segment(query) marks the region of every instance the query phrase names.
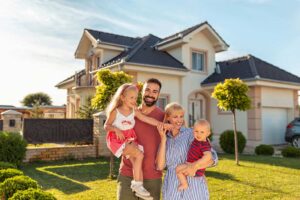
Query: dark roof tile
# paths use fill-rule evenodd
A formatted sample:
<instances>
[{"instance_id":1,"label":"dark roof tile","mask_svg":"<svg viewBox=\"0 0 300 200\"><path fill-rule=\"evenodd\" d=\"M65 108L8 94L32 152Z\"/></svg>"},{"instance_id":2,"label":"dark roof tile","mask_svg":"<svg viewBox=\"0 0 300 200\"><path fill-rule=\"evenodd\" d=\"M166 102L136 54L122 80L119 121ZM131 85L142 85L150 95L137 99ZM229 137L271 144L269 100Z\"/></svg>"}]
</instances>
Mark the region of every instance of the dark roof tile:
<instances>
[{"instance_id":1,"label":"dark roof tile","mask_svg":"<svg viewBox=\"0 0 300 200\"><path fill-rule=\"evenodd\" d=\"M125 36L99 31L88 29L84 29L87 30L97 41L98 39L103 42L119 45L126 46L128 46L129 47L133 45L141 39L142 38L136 37L136 38Z\"/></svg>"},{"instance_id":2,"label":"dark roof tile","mask_svg":"<svg viewBox=\"0 0 300 200\"><path fill-rule=\"evenodd\" d=\"M215 72L208 77L201 83L202 85L213 84L217 83L222 82L226 79L233 78L239 78L243 80L248 79L265 79L285 82L289 82L296 83L300 84L300 79L299 77L281 69L252 55L242 57L233 59L220 62L217 62L220 68L221 73Z\"/></svg>"}]
</instances>

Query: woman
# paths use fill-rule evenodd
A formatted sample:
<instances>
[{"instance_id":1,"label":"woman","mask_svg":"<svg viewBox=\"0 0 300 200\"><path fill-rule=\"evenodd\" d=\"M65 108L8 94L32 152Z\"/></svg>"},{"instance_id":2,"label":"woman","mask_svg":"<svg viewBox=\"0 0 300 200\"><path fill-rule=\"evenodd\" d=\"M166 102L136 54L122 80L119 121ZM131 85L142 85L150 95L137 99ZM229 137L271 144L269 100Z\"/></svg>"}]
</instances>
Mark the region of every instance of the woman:
<instances>
[{"instance_id":1,"label":"woman","mask_svg":"<svg viewBox=\"0 0 300 200\"><path fill-rule=\"evenodd\" d=\"M157 169L162 170L167 166L167 171L164 179L163 190L163 200L205 200L209 199L209 195L205 177L194 177L196 171L199 169L208 167L217 162L217 158L216 153L212 149L213 160L206 160L200 159L197 161L188 165L184 172L184 174L188 176L188 183L189 187L185 190L179 192L177 188L179 184L176 174L176 167L180 164L185 163L187 159L187 155L190 145L194 139L193 132L191 128L184 128L184 110L179 104L175 103L171 103L166 106L165 113L165 120L173 126L172 130L168 132L165 130L163 126L158 126L158 130L160 134L161 138L161 142L158 153L157 158Z\"/></svg>"}]
</instances>

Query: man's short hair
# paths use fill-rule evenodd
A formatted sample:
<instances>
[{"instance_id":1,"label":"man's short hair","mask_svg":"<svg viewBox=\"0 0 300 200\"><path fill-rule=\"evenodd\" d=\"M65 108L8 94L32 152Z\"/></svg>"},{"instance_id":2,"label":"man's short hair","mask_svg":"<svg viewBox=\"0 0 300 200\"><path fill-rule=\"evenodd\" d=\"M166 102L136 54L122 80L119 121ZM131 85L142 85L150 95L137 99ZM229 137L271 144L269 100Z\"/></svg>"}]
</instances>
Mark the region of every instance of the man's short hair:
<instances>
[{"instance_id":1,"label":"man's short hair","mask_svg":"<svg viewBox=\"0 0 300 200\"><path fill-rule=\"evenodd\" d=\"M145 83L154 83L158 85L159 85L160 89L158 90L161 90L161 86L162 86L160 81L158 79L154 78L152 78L148 79Z\"/></svg>"}]
</instances>

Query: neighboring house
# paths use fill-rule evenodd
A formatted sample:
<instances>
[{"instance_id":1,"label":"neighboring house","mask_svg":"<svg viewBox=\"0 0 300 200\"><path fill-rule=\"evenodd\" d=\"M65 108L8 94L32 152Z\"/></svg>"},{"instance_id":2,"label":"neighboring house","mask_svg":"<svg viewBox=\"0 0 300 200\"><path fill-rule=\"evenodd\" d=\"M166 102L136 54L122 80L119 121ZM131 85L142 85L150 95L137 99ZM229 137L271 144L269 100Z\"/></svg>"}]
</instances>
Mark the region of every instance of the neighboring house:
<instances>
[{"instance_id":1,"label":"neighboring house","mask_svg":"<svg viewBox=\"0 0 300 200\"><path fill-rule=\"evenodd\" d=\"M163 108L167 103L175 101L180 103L186 110L186 120L190 126L198 119L204 118L210 121L217 142L220 133L227 129L232 129L232 118L228 112L220 111L217 107L217 103L211 96L214 86L226 78L240 78L248 84L250 89L249 93L253 106L251 110L237 113L238 122L237 128L244 133L248 140L248 145L255 146L260 143L275 144L284 143L284 130L287 122L298 116L298 91L300 87L300 78L276 67L251 55L217 63L214 55L219 52L226 51L229 46L213 28L209 23L204 22L165 38L160 38L151 34L141 38L136 38L87 29L85 29L75 52L75 58L85 60L85 69L57 84L56 88L67 89L67 118L76 117L76 113L81 106L86 104L88 97L94 95L97 82L94 75L98 70L105 68L115 71L121 70L133 76L135 81L143 81L152 77L158 78L163 84L158 104Z\"/></svg>"},{"instance_id":2,"label":"neighboring house","mask_svg":"<svg viewBox=\"0 0 300 200\"><path fill-rule=\"evenodd\" d=\"M39 109L39 111L42 117L45 118L66 118L66 106L40 106ZM17 107L10 105L0 105L0 114L3 112L8 111L6 110L11 110L19 112L22 114L22 118L32 118L33 108L24 106L25 107ZM0 115L0 119L1 119L1 115Z\"/></svg>"}]
</instances>

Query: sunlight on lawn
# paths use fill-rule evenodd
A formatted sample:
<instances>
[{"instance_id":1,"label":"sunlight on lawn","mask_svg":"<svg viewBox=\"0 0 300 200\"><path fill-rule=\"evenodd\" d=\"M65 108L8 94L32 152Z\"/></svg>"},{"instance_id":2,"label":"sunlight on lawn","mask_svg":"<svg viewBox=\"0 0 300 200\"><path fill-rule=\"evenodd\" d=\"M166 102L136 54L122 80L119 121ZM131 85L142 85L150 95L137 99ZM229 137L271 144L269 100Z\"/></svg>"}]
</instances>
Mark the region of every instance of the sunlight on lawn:
<instances>
[{"instance_id":1,"label":"sunlight on lawn","mask_svg":"<svg viewBox=\"0 0 300 200\"><path fill-rule=\"evenodd\" d=\"M206 173L211 197L211 199L225 200L226 199L231 200L274 199L286 199L293 200L300 199L300 192L299 188L300 182L300 159L277 158L252 156L241 156L241 166L236 166L234 162L234 157L230 155L221 155L219 163L217 167L209 168ZM22 169L26 174L39 182L43 189L54 194L60 200L74 199L87 200L116 199L116 180L112 180L108 179L109 165L108 160L102 159L93 159L81 161L65 161L46 163L36 163L24 165Z\"/></svg>"}]
</instances>

